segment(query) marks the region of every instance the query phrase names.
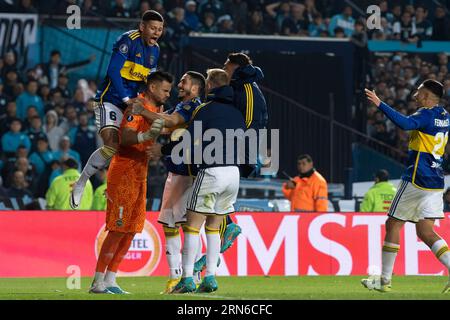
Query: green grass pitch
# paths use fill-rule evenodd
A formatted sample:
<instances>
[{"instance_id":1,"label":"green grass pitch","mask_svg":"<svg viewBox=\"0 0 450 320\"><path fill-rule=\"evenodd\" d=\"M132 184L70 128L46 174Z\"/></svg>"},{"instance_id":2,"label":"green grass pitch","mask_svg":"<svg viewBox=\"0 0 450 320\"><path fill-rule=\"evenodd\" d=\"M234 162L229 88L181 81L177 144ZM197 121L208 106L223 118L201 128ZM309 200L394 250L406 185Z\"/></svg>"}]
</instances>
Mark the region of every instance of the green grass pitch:
<instances>
[{"instance_id":1,"label":"green grass pitch","mask_svg":"<svg viewBox=\"0 0 450 320\"><path fill-rule=\"evenodd\" d=\"M130 291L132 295L96 295L87 293L91 282L91 278L82 278L80 290L70 290L66 288L66 278L0 278L0 300L19 300L23 299L42 300L90 300L105 299L109 300L144 299L148 300L167 299L201 299L205 300L214 299L221 300L238 299L268 299L272 300L283 299L313 299L317 300L340 299L352 299L375 300L384 299L393 300L414 299L427 300L450 299L450 294L442 294L441 292L447 281L447 277L439 276L402 276L394 277L393 284L393 291L389 293L381 293L365 289L360 283L361 276L291 276L287 277L279 276L261 277L218 277L219 288L217 292L209 294L190 294L164 295L160 294L164 287L167 277L139 277L119 278L118 282L125 290Z\"/></svg>"}]
</instances>

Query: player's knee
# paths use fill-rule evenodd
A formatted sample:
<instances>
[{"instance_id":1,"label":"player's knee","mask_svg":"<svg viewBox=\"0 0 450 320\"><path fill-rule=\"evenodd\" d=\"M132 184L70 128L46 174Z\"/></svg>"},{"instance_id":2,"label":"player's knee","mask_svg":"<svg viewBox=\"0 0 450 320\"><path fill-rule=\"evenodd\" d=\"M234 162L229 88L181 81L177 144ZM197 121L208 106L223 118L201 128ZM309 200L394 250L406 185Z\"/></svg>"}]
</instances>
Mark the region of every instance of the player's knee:
<instances>
[{"instance_id":1,"label":"player's knee","mask_svg":"<svg viewBox=\"0 0 450 320\"><path fill-rule=\"evenodd\" d=\"M391 218L388 218L385 225L386 233L394 232L401 229L403 225L403 223L399 221L395 220Z\"/></svg>"},{"instance_id":2,"label":"player's knee","mask_svg":"<svg viewBox=\"0 0 450 320\"><path fill-rule=\"evenodd\" d=\"M416 228L416 233L419 238L420 239L424 242L427 243L428 241L426 240L434 238L436 234L435 233L431 228L431 230L427 228L427 229L420 228Z\"/></svg>"},{"instance_id":3,"label":"player's knee","mask_svg":"<svg viewBox=\"0 0 450 320\"><path fill-rule=\"evenodd\" d=\"M108 128L101 131L101 136L105 147L106 146L117 150L119 146L119 134L117 130L115 129Z\"/></svg>"}]
</instances>

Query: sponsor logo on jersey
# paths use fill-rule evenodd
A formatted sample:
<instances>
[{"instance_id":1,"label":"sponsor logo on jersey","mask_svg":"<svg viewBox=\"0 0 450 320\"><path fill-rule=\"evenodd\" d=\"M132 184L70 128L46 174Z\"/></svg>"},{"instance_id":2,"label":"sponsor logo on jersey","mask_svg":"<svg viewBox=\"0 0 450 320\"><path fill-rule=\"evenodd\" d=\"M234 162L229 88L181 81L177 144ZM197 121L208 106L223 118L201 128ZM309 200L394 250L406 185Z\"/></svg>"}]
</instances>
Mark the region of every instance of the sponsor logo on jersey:
<instances>
[{"instance_id":1,"label":"sponsor logo on jersey","mask_svg":"<svg viewBox=\"0 0 450 320\"><path fill-rule=\"evenodd\" d=\"M151 275L159 263L162 251L160 238L154 226L146 220L144 225L144 229L141 234L136 234L127 253L119 267L118 274L120 276L146 276ZM107 234L105 230L105 225L103 225L98 234L95 246L95 252L97 259L104 240Z\"/></svg>"},{"instance_id":2,"label":"sponsor logo on jersey","mask_svg":"<svg viewBox=\"0 0 450 320\"><path fill-rule=\"evenodd\" d=\"M140 58L141 57L141 53L137 53L136 56L136 57Z\"/></svg>"}]
</instances>

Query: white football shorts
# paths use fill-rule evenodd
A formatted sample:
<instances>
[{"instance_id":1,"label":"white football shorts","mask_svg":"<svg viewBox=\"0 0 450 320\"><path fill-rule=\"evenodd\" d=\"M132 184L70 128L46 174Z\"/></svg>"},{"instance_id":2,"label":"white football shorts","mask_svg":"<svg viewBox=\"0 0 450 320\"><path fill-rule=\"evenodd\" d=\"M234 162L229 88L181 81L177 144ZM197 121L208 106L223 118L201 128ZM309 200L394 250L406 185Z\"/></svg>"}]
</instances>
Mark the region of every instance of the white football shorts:
<instances>
[{"instance_id":1,"label":"white football shorts","mask_svg":"<svg viewBox=\"0 0 450 320\"><path fill-rule=\"evenodd\" d=\"M215 214L222 215L229 214L234 212L234 205L238 196L240 176L238 166L224 166L222 167L218 167L208 168L200 170L195 179L193 184L190 189L188 198L187 209L202 214Z\"/></svg>"},{"instance_id":2,"label":"white football shorts","mask_svg":"<svg viewBox=\"0 0 450 320\"><path fill-rule=\"evenodd\" d=\"M444 218L443 205L443 190L429 191L420 189L414 186L412 183L402 180L399 185L398 190L396 194L389 210L388 215L399 220L412 222L415 223L420 220L429 219L440 219Z\"/></svg>"},{"instance_id":3,"label":"white football shorts","mask_svg":"<svg viewBox=\"0 0 450 320\"><path fill-rule=\"evenodd\" d=\"M189 176L178 175L171 172L169 172L165 183L160 213L158 218L158 222L168 227L175 228L187 221L186 220L186 206L189 188L192 186L193 178Z\"/></svg>"},{"instance_id":4,"label":"white football shorts","mask_svg":"<svg viewBox=\"0 0 450 320\"><path fill-rule=\"evenodd\" d=\"M119 129L123 118L123 111L119 108L111 103L107 102L99 103L101 102L96 102L94 107L95 119L96 125L99 133L105 128L112 128Z\"/></svg>"}]
</instances>

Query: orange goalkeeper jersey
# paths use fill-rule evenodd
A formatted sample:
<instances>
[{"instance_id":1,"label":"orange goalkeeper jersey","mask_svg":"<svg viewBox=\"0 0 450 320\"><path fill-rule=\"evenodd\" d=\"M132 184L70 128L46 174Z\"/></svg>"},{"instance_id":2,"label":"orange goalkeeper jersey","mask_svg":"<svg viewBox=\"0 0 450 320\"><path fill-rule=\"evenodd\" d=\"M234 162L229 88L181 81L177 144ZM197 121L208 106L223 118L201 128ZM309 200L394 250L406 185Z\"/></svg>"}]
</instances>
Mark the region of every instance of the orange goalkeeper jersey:
<instances>
[{"instance_id":1,"label":"orange goalkeeper jersey","mask_svg":"<svg viewBox=\"0 0 450 320\"><path fill-rule=\"evenodd\" d=\"M148 165L148 158L145 153L146 147L150 146L154 141L150 140L143 143L127 146L120 145L119 149L112 159L109 167L107 180L109 184L120 184L127 180L144 181L147 179ZM122 132L124 128L130 128L138 132L144 132L149 130L151 126L142 116L137 115L127 116L129 117L124 116L119 131L119 139L121 139ZM154 112L160 112L159 108L148 104L147 102L144 102L144 107L148 110ZM143 93L139 96L143 99Z\"/></svg>"}]
</instances>

